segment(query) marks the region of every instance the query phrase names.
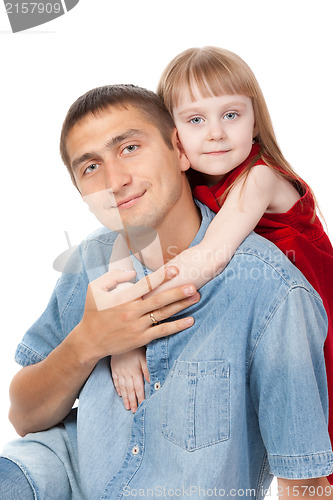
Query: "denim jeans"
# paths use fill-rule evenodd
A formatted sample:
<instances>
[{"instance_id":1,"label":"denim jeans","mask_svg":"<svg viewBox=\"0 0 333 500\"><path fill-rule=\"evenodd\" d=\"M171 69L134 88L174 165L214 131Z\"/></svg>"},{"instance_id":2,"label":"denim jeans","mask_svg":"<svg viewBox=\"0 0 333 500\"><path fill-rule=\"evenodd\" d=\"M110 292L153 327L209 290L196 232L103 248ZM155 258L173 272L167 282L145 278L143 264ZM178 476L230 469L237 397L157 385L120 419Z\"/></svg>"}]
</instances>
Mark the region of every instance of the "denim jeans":
<instances>
[{"instance_id":1,"label":"denim jeans","mask_svg":"<svg viewBox=\"0 0 333 500\"><path fill-rule=\"evenodd\" d=\"M13 496L13 500L27 500L31 498L35 500L86 500L79 484L79 471L77 459L76 426L77 410L73 409L63 422L46 431L28 434L23 438L8 443L5 449L4 457L18 465L29 481L32 496ZM4 493L0 496L1 500L7 498ZM6 470L0 475L6 477ZM4 486L0 491L6 491Z\"/></svg>"},{"instance_id":2,"label":"denim jeans","mask_svg":"<svg viewBox=\"0 0 333 500\"><path fill-rule=\"evenodd\" d=\"M1 500L33 500L34 496L33 491L29 482L27 478L22 471L20 467L13 462L7 459L0 457L0 496Z\"/></svg>"}]
</instances>

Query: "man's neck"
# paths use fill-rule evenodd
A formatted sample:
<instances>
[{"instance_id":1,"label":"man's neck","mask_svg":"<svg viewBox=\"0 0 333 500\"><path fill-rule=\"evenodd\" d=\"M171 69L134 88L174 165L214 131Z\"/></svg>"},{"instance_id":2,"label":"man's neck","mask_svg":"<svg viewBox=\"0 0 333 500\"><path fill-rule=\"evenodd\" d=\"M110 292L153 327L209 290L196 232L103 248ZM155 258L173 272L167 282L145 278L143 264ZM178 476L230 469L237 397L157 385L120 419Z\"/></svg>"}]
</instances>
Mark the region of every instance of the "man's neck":
<instances>
[{"instance_id":1,"label":"man's neck","mask_svg":"<svg viewBox=\"0 0 333 500\"><path fill-rule=\"evenodd\" d=\"M180 253L189 247L199 230L201 222L201 214L199 209L191 197L191 202L190 206L184 206L179 216L176 220L168 226L166 231L159 232L159 237L162 250L164 263L166 263Z\"/></svg>"}]
</instances>

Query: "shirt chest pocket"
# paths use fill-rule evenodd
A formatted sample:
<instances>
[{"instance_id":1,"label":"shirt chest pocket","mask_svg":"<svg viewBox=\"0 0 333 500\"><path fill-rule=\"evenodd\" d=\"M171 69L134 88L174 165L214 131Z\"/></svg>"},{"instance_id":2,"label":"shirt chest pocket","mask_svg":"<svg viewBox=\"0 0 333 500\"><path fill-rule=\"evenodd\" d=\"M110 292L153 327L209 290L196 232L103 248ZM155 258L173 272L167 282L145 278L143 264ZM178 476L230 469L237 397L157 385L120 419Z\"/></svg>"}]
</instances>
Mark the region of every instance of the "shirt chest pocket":
<instances>
[{"instance_id":1,"label":"shirt chest pocket","mask_svg":"<svg viewBox=\"0 0 333 500\"><path fill-rule=\"evenodd\" d=\"M193 451L200 448L210 446L229 438L229 394L230 390L229 363L224 360L216 361L189 362L183 361L176 362L164 385L161 395L162 401L162 433L168 440L189 451Z\"/></svg>"}]
</instances>

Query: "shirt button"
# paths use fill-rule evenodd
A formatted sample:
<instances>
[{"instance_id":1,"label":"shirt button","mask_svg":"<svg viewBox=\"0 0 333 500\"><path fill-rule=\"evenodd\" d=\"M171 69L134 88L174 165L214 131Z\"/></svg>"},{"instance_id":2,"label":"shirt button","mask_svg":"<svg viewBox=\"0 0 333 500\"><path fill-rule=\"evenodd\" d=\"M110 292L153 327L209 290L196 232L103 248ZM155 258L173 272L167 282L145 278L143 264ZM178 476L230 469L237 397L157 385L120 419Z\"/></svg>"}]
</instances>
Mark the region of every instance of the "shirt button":
<instances>
[{"instance_id":1,"label":"shirt button","mask_svg":"<svg viewBox=\"0 0 333 500\"><path fill-rule=\"evenodd\" d=\"M160 382L156 382L154 385L154 389L156 390L159 390L161 386Z\"/></svg>"},{"instance_id":2,"label":"shirt button","mask_svg":"<svg viewBox=\"0 0 333 500\"><path fill-rule=\"evenodd\" d=\"M137 455L139 452L140 451L138 446L134 446L132 449L132 453L135 455Z\"/></svg>"}]
</instances>

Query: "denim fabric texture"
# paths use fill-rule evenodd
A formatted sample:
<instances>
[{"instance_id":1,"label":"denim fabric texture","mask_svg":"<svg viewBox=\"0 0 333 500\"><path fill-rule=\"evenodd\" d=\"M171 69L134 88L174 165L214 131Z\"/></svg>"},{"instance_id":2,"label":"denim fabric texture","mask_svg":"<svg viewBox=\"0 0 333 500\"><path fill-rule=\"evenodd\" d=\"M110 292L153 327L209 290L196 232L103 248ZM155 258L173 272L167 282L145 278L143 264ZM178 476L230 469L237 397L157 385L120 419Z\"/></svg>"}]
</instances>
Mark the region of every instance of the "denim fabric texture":
<instances>
[{"instance_id":1,"label":"denim fabric texture","mask_svg":"<svg viewBox=\"0 0 333 500\"><path fill-rule=\"evenodd\" d=\"M34 497L32 489L27 478L19 466L18 466L13 462L9 460L4 458L0 458L0 498L3 500L34 500Z\"/></svg>"},{"instance_id":2,"label":"denim fabric texture","mask_svg":"<svg viewBox=\"0 0 333 500\"><path fill-rule=\"evenodd\" d=\"M248 498L262 499L274 475L291 479L326 476L333 471L333 457L327 429L327 390L323 348L327 330L327 318L320 297L302 275L273 244L252 233L242 243L224 272L201 288L201 301L177 316L193 315L196 324L179 334L153 341L147 347L147 360L151 382L146 384L146 398L134 415L126 411L114 388L110 372L110 357L100 360L80 392L78 415L72 412L64 423L49 431L29 435L6 445L3 455L21 465L32 479L37 499L112 500L133 496L196 499L202 496ZM59 280L46 311L25 335L16 352L16 360L23 366L43 360L82 319L88 282L106 272L115 236L102 229L81 244L78 254L81 268L73 265ZM192 245L200 242L214 214L201 203L202 225ZM49 497L48 490L55 482L63 488L58 497ZM139 280L148 272L139 262L134 261Z\"/></svg>"}]
</instances>

